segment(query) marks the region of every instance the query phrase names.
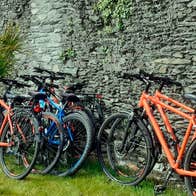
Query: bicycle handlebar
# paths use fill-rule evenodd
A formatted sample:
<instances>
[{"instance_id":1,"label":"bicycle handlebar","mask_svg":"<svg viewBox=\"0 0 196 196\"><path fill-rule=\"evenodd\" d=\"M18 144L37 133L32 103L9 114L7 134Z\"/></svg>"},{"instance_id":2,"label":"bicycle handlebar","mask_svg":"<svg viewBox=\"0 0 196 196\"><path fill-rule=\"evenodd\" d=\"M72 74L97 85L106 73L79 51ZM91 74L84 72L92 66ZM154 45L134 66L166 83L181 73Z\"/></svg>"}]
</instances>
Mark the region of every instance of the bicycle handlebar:
<instances>
[{"instance_id":1,"label":"bicycle handlebar","mask_svg":"<svg viewBox=\"0 0 196 196\"><path fill-rule=\"evenodd\" d=\"M175 85L181 87L182 87L182 84L179 82L175 81L172 79L168 77L162 77L154 76L153 74L149 74L142 70L140 70L140 75L142 75L152 81L157 82L162 82L163 84L170 85Z\"/></svg>"},{"instance_id":2,"label":"bicycle handlebar","mask_svg":"<svg viewBox=\"0 0 196 196\"><path fill-rule=\"evenodd\" d=\"M4 78L0 78L0 82L1 82L11 87L14 86L17 88L30 87L32 87L30 85L19 82L16 80Z\"/></svg>"},{"instance_id":3,"label":"bicycle handlebar","mask_svg":"<svg viewBox=\"0 0 196 196\"><path fill-rule=\"evenodd\" d=\"M175 85L179 87L182 87L182 84L179 82L177 82L172 79L168 77L161 77L155 76L152 74L146 73L145 71L141 70L140 70L139 74L135 74L125 73L124 72L122 78L127 79L131 79L135 78L145 83L148 83L146 82L151 81L161 83L161 85L167 85L167 86L171 85Z\"/></svg>"},{"instance_id":4,"label":"bicycle handlebar","mask_svg":"<svg viewBox=\"0 0 196 196\"><path fill-rule=\"evenodd\" d=\"M24 79L26 81L31 81L36 84L41 84L43 83L39 80L38 79L38 78L41 79L39 76L33 75L21 75L20 77ZM42 79L43 79L43 78L42 77Z\"/></svg>"},{"instance_id":5,"label":"bicycle handlebar","mask_svg":"<svg viewBox=\"0 0 196 196\"><path fill-rule=\"evenodd\" d=\"M51 93L52 93L50 88L57 88L58 90L59 86L58 85L45 82L45 79L49 78L47 77L49 76L45 76L29 75L23 75L21 76L24 80L28 80L31 81L37 85L38 87L38 89L43 88L47 91ZM42 81L39 80L41 79Z\"/></svg>"},{"instance_id":6,"label":"bicycle handlebar","mask_svg":"<svg viewBox=\"0 0 196 196\"><path fill-rule=\"evenodd\" d=\"M32 68L38 73L41 73L45 72L51 74L51 71L41 68L37 67Z\"/></svg>"},{"instance_id":7,"label":"bicycle handlebar","mask_svg":"<svg viewBox=\"0 0 196 196\"><path fill-rule=\"evenodd\" d=\"M53 80L58 79L64 79L64 77L62 77L67 75L68 76L72 76L73 75L69 73L59 72L55 72L51 70L49 70L42 68L34 67L35 72L40 73L44 73L44 72L49 74L51 79L55 79Z\"/></svg>"}]
</instances>

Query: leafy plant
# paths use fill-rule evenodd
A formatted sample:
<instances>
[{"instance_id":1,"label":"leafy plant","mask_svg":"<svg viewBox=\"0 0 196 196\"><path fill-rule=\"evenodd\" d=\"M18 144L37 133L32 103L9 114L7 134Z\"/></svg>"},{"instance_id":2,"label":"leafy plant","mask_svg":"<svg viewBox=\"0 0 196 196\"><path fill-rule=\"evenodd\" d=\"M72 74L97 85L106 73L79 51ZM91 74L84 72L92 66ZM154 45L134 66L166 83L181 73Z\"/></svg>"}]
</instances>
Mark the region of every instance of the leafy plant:
<instances>
[{"instance_id":1,"label":"leafy plant","mask_svg":"<svg viewBox=\"0 0 196 196\"><path fill-rule=\"evenodd\" d=\"M130 16L130 12L131 0L99 0L97 4L96 5L97 10L100 12L105 24L106 25L110 25L115 26L118 30L122 30L124 27L123 20L128 18Z\"/></svg>"},{"instance_id":2,"label":"leafy plant","mask_svg":"<svg viewBox=\"0 0 196 196\"><path fill-rule=\"evenodd\" d=\"M67 60L72 59L76 57L76 52L73 48L69 48L63 52L61 56L61 60L62 58L65 63Z\"/></svg>"},{"instance_id":3,"label":"leafy plant","mask_svg":"<svg viewBox=\"0 0 196 196\"><path fill-rule=\"evenodd\" d=\"M0 36L0 77L4 76L9 74L13 68L13 66L16 61L15 56L15 52L20 51L21 49L22 43L20 34L19 27L13 23L8 23Z\"/></svg>"}]
</instances>

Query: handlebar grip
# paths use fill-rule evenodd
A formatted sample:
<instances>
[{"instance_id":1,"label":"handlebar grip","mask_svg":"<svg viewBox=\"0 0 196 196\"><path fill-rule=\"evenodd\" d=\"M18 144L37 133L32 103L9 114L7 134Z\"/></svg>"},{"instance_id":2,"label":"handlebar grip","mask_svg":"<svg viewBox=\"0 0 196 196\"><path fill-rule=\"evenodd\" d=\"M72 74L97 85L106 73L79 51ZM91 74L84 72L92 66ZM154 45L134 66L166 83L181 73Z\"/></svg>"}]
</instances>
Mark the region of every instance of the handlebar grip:
<instances>
[{"instance_id":1,"label":"handlebar grip","mask_svg":"<svg viewBox=\"0 0 196 196\"><path fill-rule=\"evenodd\" d=\"M52 78L56 77L56 73L58 73L51 70L49 70L42 68L34 67L34 70L39 73L43 73L44 72L50 74L50 77L54 77Z\"/></svg>"},{"instance_id":2,"label":"handlebar grip","mask_svg":"<svg viewBox=\"0 0 196 196\"><path fill-rule=\"evenodd\" d=\"M65 79L65 77L63 76L56 76L52 77L54 76L49 77L55 80Z\"/></svg>"},{"instance_id":3,"label":"handlebar grip","mask_svg":"<svg viewBox=\"0 0 196 196\"><path fill-rule=\"evenodd\" d=\"M27 87L31 87L31 85L26 84L17 82L16 85L16 87L20 88Z\"/></svg>"},{"instance_id":4,"label":"handlebar grip","mask_svg":"<svg viewBox=\"0 0 196 196\"><path fill-rule=\"evenodd\" d=\"M38 73L42 73L45 72L51 74L55 72L42 68L36 67L32 68Z\"/></svg>"},{"instance_id":5,"label":"handlebar grip","mask_svg":"<svg viewBox=\"0 0 196 196\"><path fill-rule=\"evenodd\" d=\"M60 76L72 76L72 77L74 76L70 73L58 72L55 73L58 74Z\"/></svg>"},{"instance_id":6,"label":"handlebar grip","mask_svg":"<svg viewBox=\"0 0 196 196\"><path fill-rule=\"evenodd\" d=\"M21 75L20 78L24 79L26 81L31 80L29 75Z\"/></svg>"},{"instance_id":7,"label":"handlebar grip","mask_svg":"<svg viewBox=\"0 0 196 196\"><path fill-rule=\"evenodd\" d=\"M30 87L30 85L19 82L16 80L9 79L3 78L1 78L0 81L7 85L11 86L15 86L17 88Z\"/></svg>"},{"instance_id":8,"label":"handlebar grip","mask_svg":"<svg viewBox=\"0 0 196 196\"><path fill-rule=\"evenodd\" d=\"M139 74L133 74L127 73L123 73L122 76L123 79L132 79L136 78L137 79L142 80L142 79Z\"/></svg>"},{"instance_id":9,"label":"handlebar grip","mask_svg":"<svg viewBox=\"0 0 196 196\"><path fill-rule=\"evenodd\" d=\"M33 68L36 72L41 73L44 71L40 68L36 67Z\"/></svg>"}]
</instances>

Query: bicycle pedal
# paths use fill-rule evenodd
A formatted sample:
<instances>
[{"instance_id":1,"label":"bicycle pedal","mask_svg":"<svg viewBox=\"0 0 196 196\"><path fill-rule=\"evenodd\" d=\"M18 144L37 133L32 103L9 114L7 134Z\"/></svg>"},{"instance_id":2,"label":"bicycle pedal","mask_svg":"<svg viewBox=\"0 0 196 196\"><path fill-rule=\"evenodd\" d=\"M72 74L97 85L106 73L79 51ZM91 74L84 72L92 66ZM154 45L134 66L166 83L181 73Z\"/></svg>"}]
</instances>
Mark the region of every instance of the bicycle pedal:
<instances>
[{"instance_id":1,"label":"bicycle pedal","mask_svg":"<svg viewBox=\"0 0 196 196\"><path fill-rule=\"evenodd\" d=\"M154 194L156 195L161 194L165 191L166 187L161 185L158 185L154 186Z\"/></svg>"}]
</instances>

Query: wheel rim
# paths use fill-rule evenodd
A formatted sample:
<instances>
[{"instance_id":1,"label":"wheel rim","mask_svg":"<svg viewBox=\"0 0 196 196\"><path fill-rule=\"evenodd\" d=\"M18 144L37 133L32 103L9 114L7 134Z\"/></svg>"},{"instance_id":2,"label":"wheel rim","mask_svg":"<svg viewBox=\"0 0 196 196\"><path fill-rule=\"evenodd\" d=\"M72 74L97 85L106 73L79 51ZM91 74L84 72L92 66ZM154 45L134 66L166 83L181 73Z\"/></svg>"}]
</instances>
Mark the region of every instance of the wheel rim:
<instances>
[{"instance_id":1,"label":"wheel rim","mask_svg":"<svg viewBox=\"0 0 196 196\"><path fill-rule=\"evenodd\" d=\"M12 120L14 133L12 134L9 126L7 126L7 131L6 129L2 136L2 141L5 142L9 142L14 144L7 148L3 148L1 151L1 164L3 165L3 169L8 176L12 176L14 178L18 178L23 177L28 173L29 173L35 161L35 159L37 152L37 145L38 141L35 138L35 132L33 124L29 117L25 117L24 115L20 114L19 116L15 116Z\"/></svg>"}]
</instances>

